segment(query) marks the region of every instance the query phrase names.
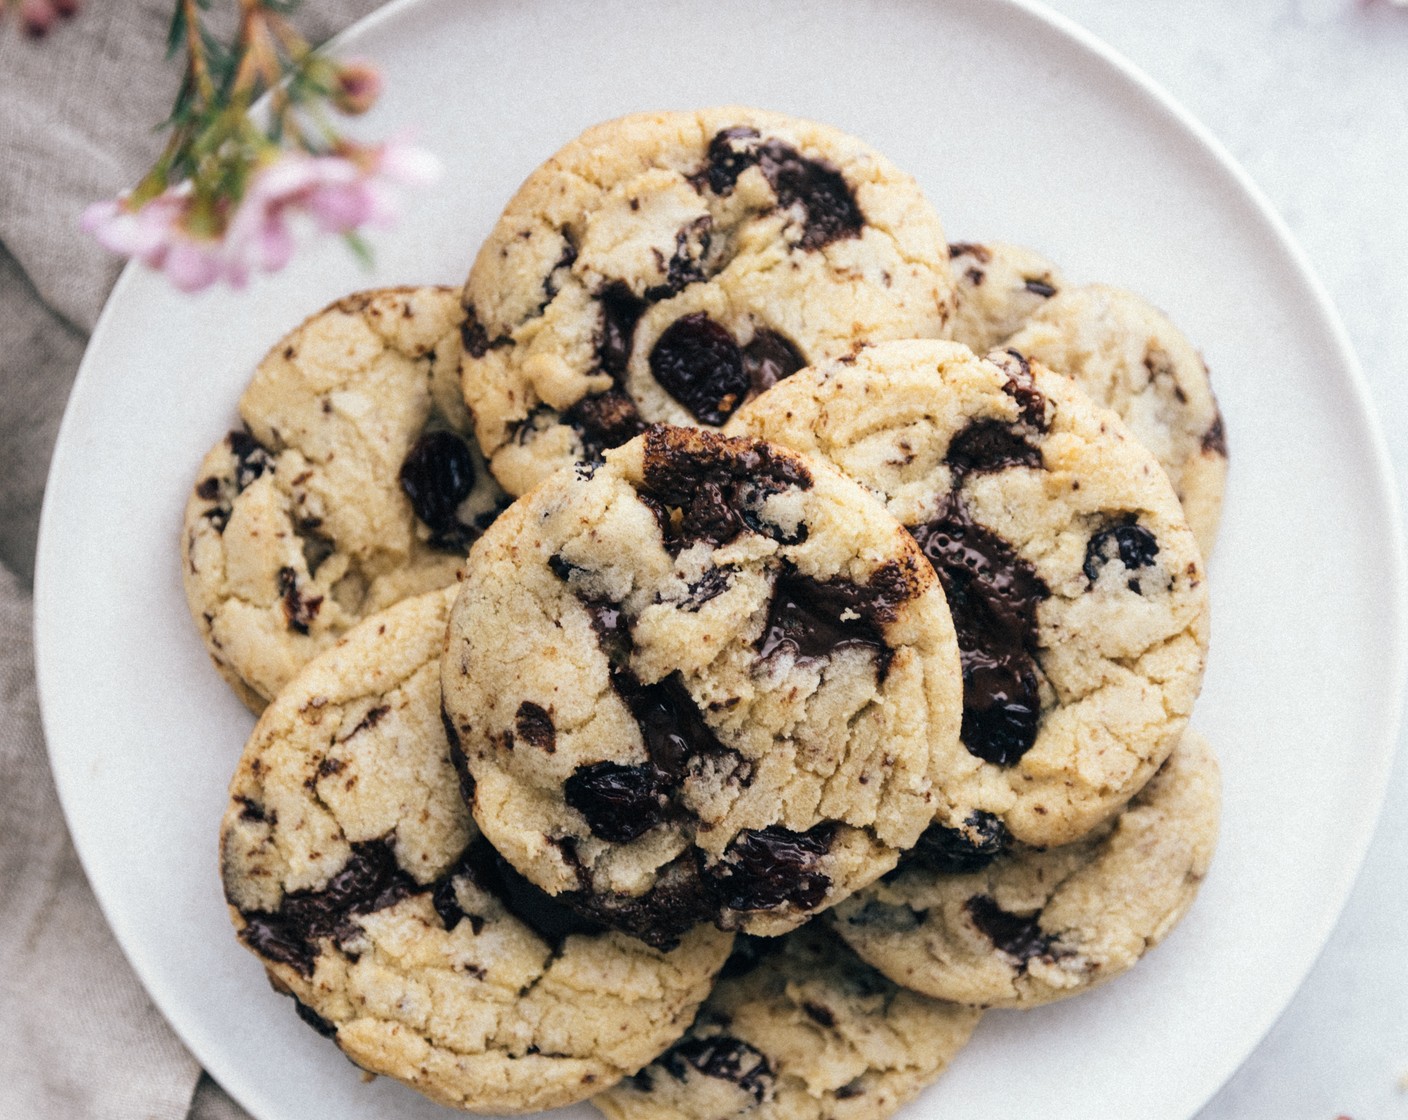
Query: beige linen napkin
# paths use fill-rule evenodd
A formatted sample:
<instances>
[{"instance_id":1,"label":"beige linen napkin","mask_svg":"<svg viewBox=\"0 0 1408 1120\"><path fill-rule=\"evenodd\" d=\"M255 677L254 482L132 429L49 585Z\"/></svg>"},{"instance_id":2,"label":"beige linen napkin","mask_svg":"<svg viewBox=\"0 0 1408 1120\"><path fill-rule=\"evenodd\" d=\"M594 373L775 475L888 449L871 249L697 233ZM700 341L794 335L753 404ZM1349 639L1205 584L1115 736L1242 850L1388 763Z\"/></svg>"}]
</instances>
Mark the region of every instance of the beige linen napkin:
<instances>
[{"instance_id":1,"label":"beige linen napkin","mask_svg":"<svg viewBox=\"0 0 1408 1120\"><path fill-rule=\"evenodd\" d=\"M74 855L58 806L43 747L34 682L29 591L42 490L58 422L85 342L117 273L118 264L77 231L82 207L134 183L161 145L152 127L168 112L180 72L164 59L165 32L174 0L87 0L82 12L39 43L22 38L12 17L0 24L0 1041L0 1117L33 1120L245 1120L245 1114L206 1077L148 1000L109 932ZM296 20L313 40L321 40L377 5L371 0L310 0ZM232 15L234 0L214 0Z\"/></svg>"}]
</instances>

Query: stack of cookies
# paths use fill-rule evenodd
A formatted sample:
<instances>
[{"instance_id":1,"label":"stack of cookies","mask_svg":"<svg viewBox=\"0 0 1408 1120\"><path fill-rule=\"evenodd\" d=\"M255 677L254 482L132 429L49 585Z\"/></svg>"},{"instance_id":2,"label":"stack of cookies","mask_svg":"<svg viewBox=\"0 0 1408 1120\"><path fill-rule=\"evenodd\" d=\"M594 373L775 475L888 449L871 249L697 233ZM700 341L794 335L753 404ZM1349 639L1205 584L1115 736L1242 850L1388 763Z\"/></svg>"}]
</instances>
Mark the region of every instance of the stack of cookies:
<instances>
[{"instance_id":1,"label":"stack of cookies","mask_svg":"<svg viewBox=\"0 0 1408 1120\"><path fill-rule=\"evenodd\" d=\"M591 1098L612 1120L885 1117L941 1074L988 1007L1028 1007L1079 993L1132 967L1186 912L1213 856L1219 801L1216 759L1189 723L1209 638L1206 574L1227 465L1222 423L1199 355L1167 319L1129 292L1068 285L1051 263L1016 245L945 243L939 220L912 180L863 143L823 126L752 109L628 117L587 131L528 178L479 252L465 286L356 293L315 315L273 346L239 405L242 422L202 463L185 520L184 569L191 610L219 671L260 718L237 768L221 833L223 882L237 933L306 1020L358 1064L463 1110L523 1113Z\"/></svg>"}]
</instances>

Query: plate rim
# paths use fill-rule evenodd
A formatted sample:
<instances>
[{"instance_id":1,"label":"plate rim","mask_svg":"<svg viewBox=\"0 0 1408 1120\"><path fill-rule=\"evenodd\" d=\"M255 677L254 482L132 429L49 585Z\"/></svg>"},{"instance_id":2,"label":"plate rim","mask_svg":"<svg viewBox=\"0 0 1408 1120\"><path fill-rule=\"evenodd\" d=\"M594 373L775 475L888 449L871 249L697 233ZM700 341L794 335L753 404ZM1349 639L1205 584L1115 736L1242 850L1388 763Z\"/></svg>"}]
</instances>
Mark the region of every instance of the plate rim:
<instances>
[{"instance_id":1,"label":"plate rim","mask_svg":"<svg viewBox=\"0 0 1408 1120\"><path fill-rule=\"evenodd\" d=\"M1038 0L985 0L1057 34L1103 67L1199 148L1251 206L1291 269L1287 279L1308 295L1334 349L1349 392L1344 402L1352 411L1356 427L1369 437L1363 450L1376 468L1371 483L1377 485L1389 573L1385 596L1385 675L1390 685L1384 705L1384 742L1379 745L1373 771L1362 784L1370 792L1350 843L1340 845L1349 852L1332 884L1333 903L1310 932L1318 946L1298 971L1283 1003L1268 1013L1243 1050L1198 1101L1190 1120L1235 1076L1287 1010L1324 953L1360 875L1382 818L1391 776L1401 743L1408 689L1408 548L1398 479L1364 370L1333 300L1292 231L1263 190L1210 129L1140 67L1088 29ZM178 1039L232 1098L254 1115L245 1081L220 1054L191 1039L200 1035L167 1008L176 999L140 966L134 935L114 919L115 897L90 874L89 844L80 840L69 808L77 794L64 777L50 738L51 712L63 702L50 688L50 619L60 606L49 576L55 519L52 482L76 451L74 401L98 375L96 354L117 316L116 308L142 266L130 261L119 275L92 330L66 403L47 473L36 548L32 630L36 684L46 755L67 830L103 918L143 989ZM337 52L409 12L438 0L390 0L332 37L324 47Z\"/></svg>"}]
</instances>

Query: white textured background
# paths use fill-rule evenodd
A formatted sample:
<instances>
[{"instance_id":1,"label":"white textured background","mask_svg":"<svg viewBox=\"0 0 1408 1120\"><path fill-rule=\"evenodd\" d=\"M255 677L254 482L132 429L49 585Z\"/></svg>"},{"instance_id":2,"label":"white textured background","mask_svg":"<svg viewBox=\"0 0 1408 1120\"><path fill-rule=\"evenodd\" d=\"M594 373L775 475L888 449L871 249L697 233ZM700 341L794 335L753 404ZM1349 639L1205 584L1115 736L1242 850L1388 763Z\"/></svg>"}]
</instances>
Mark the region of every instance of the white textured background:
<instances>
[{"instance_id":1,"label":"white textured background","mask_svg":"<svg viewBox=\"0 0 1408 1120\"><path fill-rule=\"evenodd\" d=\"M1397 476L1401 509L1408 489L1408 7L1360 0L1052 0L1050 7L1095 33L1153 77L1204 122L1249 172L1292 228L1346 323L1374 396ZM1252 1058L1199 1116L1199 1120L1387 1120L1408 1116L1408 1090L1399 1086L1408 1071L1408 752L1403 735L1383 817L1359 882L1322 957L1298 995Z\"/></svg>"}]
</instances>

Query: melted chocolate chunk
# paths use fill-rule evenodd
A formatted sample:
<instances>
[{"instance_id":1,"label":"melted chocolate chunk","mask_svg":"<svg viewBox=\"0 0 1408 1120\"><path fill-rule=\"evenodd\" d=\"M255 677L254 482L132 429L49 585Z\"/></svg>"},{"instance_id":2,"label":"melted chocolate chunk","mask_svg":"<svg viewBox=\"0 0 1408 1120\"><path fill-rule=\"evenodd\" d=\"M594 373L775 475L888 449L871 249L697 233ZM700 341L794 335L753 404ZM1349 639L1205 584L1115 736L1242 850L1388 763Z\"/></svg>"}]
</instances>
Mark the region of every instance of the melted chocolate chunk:
<instances>
[{"instance_id":1,"label":"melted chocolate chunk","mask_svg":"<svg viewBox=\"0 0 1408 1120\"><path fill-rule=\"evenodd\" d=\"M1042 452L1008 424L995 418L972 421L956 435L950 443L945 461L955 473L955 489L959 479L968 473L997 471L1018 466L1037 468L1042 466Z\"/></svg>"},{"instance_id":2,"label":"melted chocolate chunk","mask_svg":"<svg viewBox=\"0 0 1408 1120\"><path fill-rule=\"evenodd\" d=\"M750 387L749 374L745 371L742 352L730 332L702 311L676 319L661 335L648 356L651 373L662 388L683 405L701 423L720 427L743 401Z\"/></svg>"},{"instance_id":3,"label":"melted chocolate chunk","mask_svg":"<svg viewBox=\"0 0 1408 1120\"><path fill-rule=\"evenodd\" d=\"M203 500L214 501L220 497L220 479L211 475L198 483L196 487L196 495Z\"/></svg>"},{"instance_id":4,"label":"melted chocolate chunk","mask_svg":"<svg viewBox=\"0 0 1408 1120\"><path fill-rule=\"evenodd\" d=\"M305 636L309 633L309 627L318 614L323 600L322 596L304 597L299 590L297 572L291 567L280 567L277 577L277 586L286 620L287 628Z\"/></svg>"},{"instance_id":5,"label":"melted chocolate chunk","mask_svg":"<svg viewBox=\"0 0 1408 1120\"><path fill-rule=\"evenodd\" d=\"M776 581L765 628L757 645L759 659L766 660L783 651L789 651L798 662L818 661L843 648L866 647L876 650L877 676L883 680L894 652L885 641L882 626L895 618L899 604L918 593L918 582L911 582L895 596L893 582L878 578L865 587L840 580L821 582L790 570L784 570ZM900 566L892 562L885 568Z\"/></svg>"},{"instance_id":6,"label":"melted chocolate chunk","mask_svg":"<svg viewBox=\"0 0 1408 1120\"><path fill-rule=\"evenodd\" d=\"M648 288L644 294L647 301L654 302L674 296L689 284L706 280L703 262L709 250L712 218L706 213L676 233L676 247L668 263L657 250L657 260L666 275L665 283Z\"/></svg>"},{"instance_id":7,"label":"melted chocolate chunk","mask_svg":"<svg viewBox=\"0 0 1408 1120\"><path fill-rule=\"evenodd\" d=\"M615 281L606 285L597 296L601 309L602 321L597 340L597 355L599 367L620 385L624 380L634 340L635 329L647 305L645 301L634 295L624 282Z\"/></svg>"},{"instance_id":8,"label":"melted chocolate chunk","mask_svg":"<svg viewBox=\"0 0 1408 1120\"><path fill-rule=\"evenodd\" d=\"M753 338L742 351L743 368L748 380L752 395L760 394L804 367L807 361L794 344L777 332L763 329L756 332Z\"/></svg>"},{"instance_id":9,"label":"melted chocolate chunk","mask_svg":"<svg viewBox=\"0 0 1408 1120\"><path fill-rule=\"evenodd\" d=\"M467 849L459 865L461 873L467 873L480 888L495 895L512 915L556 948L569 936L576 934L596 935L606 931L600 923L564 905L563 898L549 895L518 873L483 837L479 837Z\"/></svg>"},{"instance_id":10,"label":"melted chocolate chunk","mask_svg":"<svg viewBox=\"0 0 1408 1120\"><path fill-rule=\"evenodd\" d=\"M959 496L951 494L934 522L909 528L944 584L959 643L964 685L963 741L970 753L1001 766L1014 765L1033 744L1041 715L1035 667L1037 605L1051 594L1034 569L997 535L971 521Z\"/></svg>"},{"instance_id":11,"label":"melted chocolate chunk","mask_svg":"<svg viewBox=\"0 0 1408 1120\"><path fill-rule=\"evenodd\" d=\"M692 613L697 611L706 603L728 590L738 569L734 566L711 567L694 583L689 585L687 598L680 602L679 606Z\"/></svg>"},{"instance_id":12,"label":"melted chocolate chunk","mask_svg":"<svg viewBox=\"0 0 1408 1120\"><path fill-rule=\"evenodd\" d=\"M677 781L682 780L696 761L712 757L732 759L735 772L743 762L736 752L722 744L705 721L678 672L652 685L644 685L621 674L613 675L613 683L635 716L653 764L663 774Z\"/></svg>"},{"instance_id":13,"label":"melted chocolate chunk","mask_svg":"<svg viewBox=\"0 0 1408 1120\"><path fill-rule=\"evenodd\" d=\"M1219 412L1212 424L1202 437L1201 448L1203 452L1217 454L1224 458L1228 458L1228 450L1223 419Z\"/></svg>"},{"instance_id":14,"label":"melted chocolate chunk","mask_svg":"<svg viewBox=\"0 0 1408 1120\"><path fill-rule=\"evenodd\" d=\"M668 951L678 946L681 938L696 926L717 917L718 903L711 885L701 875L695 855L686 851L661 869L653 886L642 895L609 894L599 895L585 890L558 897L582 913L633 936L662 951Z\"/></svg>"},{"instance_id":15,"label":"melted chocolate chunk","mask_svg":"<svg viewBox=\"0 0 1408 1120\"><path fill-rule=\"evenodd\" d=\"M1037 277L1029 277L1024 279L1024 286L1026 290L1043 298L1050 298L1056 294L1057 289L1047 281Z\"/></svg>"},{"instance_id":16,"label":"melted chocolate chunk","mask_svg":"<svg viewBox=\"0 0 1408 1120\"><path fill-rule=\"evenodd\" d=\"M728 909L743 911L761 911L787 905L810 910L818 906L831 886L830 877L818 870L818 866L829 850L835 831L834 822L824 822L802 833L777 826L741 831L727 847L721 861L707 872L718 890L721 903Z\"/></svg>"},{"instance_id":17,"label":"melted chocolate chunk","mask_svg":"<svg viewBox=\"0 0 1408 1120\"><path fill-rule=\"evenodd\" d=\"M666 819L669 812L673 785L669 777L654 765L627 765L606 761L580 767L563 783L566 803L583 815L594 836L612 842L629 842L639 837Z\"/></svg>"},{"instance_id":18,"label":"melted chocolate chunk","mask_svg":"<svg viewBox=\"0 0 1408 1120\"><path fill-rule=\"evenodd\" d=\"M1092 535L1087 545L1082 570L1088 580L1095 582L1106 564L1117 558L1127 570L1131 571L1151 565L1159 551L1159 546L1153 533L1137 524L1134 515L1129 515L1124 521L1101 529ZM1138 591L1136 580L1130 588Z\"/></svg>"},{"instance_id":19,"label":"melted chocolate chunk","mask_svg":"<svg viewBox=\"0 0 1408 1120\"><path fill-rule=\"evenodd\" d=\"M719 973L719 979L741 976L751 972L764 961L778 952L782 947L782 938L767 938L740 932L736 937L730 954Z\"/></svg>"},{"instance_id":20,"label":"melted chocolate chunk","mask_svg":"<svg viewBox=\"0 0 1408 1120\"><path fill-rule=\"evenodd\" d=\"M647 429L641 494L680 515L661 521L667 548L676 553L699 540L717 545L728 543L747 528L784 543L797 543L805 535L805 527L790 534L763 519L760 508L766 497L792 488L807 489L812 485L811 475L799 460L761 441L730 438L702 430L658 426Z\"/></svg>"},{"instance_id":21,"label":"melted chocolate chunk","mask_svg":"<svg viewBox=\"0 0 1408 1120\"><path fill-rule=\"evenodd\" d=\"M612 388L603 393L584 397L563 414L565 420L577 428L581 435L585 455L592 460L599 459L604 451L622 445L645 430L645 425L633 400L620 388Z\"/></svg>"},{"instance_id":22,"label":"melted chocolate chunk","mask_svg":"<svg viewBox=\"0 0 1408 1120\"><path fill-rule=\"evenodd\" d=\"M823 1027L828 1029L834 1027L836 1022L835 1015L829 1008L811 1001L803 1001L802 1009L809 1018Z\"/></svg>"},{"instance_id":23,"label":"melted chocolate chunk","mask_svg":"<svg viewBox=\"0 0 1408 1120\"><path fill-rule=\"evenodd\" d=\"M449 756L458 777L462 798L467 806L473 807L476 789L475 779L469 769L466 756L457 730L451 718L442 703L441 710L441 719L449 747Z\"/></svg>"},{"instance_id":24,"label":"melted chocolate chunk","mask_svg":"<svg viewBox=\"0 0 1408 1120\"><path fill-rule=\"evenodd\" d=\"M750 1095L756 1103L762 1103L775 1081L775 1076L765 1056L747 1043L729 1036L723 1035L705 1038L689 1037L678 1043L657 1060L671 1076L683 1083L690 1069L709 1077L731 1082Z\"/></svg>"},{"instance_id":25,"label":"melted chocolate chunk","mask_svg":"<svg viewBox=\"0 0 1408 1120\"><path fill-rule=\"evenodd\" d=\"M578 251L573 241L570 230L564 227L560 232L564 239L564 249L557 261L544 279L542 284L545 300L540 309L540 314L558 293L561 288L556 274L563 269L569 269L577 259Z\"/></svg>"},{"instance_id":26,"label":"melted chocolate chunk","mask_svg":"<svg viewBox=\"0 0 1408 1120\"><path fill-rule=\"evenodd\" d=\"M1004 852L1010 842L1010 835L1002 822L989 812L975 811L966 818L963 828L952 828L936 823L932 825L921 835L914 848L902 857L901 869L913 863L940 874L965 874L983 869Z\"/></svg>"},{"instance_id":27,"label":"melted chocolate chunk","mask_svg":"<svg viewBox=\"0 0 1408 1120\"><path fill-rule=\"evenodd\" d=\"M505 338L491 339L486 330L477 317L475 308L471 306L466 308L466 317L460 327L461 340L465 351L474 358L482 359L490 349L511 345L511 339Z\"/></svg>"},{"instance_id":28,"label":"melted chocolate chunk","mask_svg":"<svg viewBox=\"0 0 1408 1120\"><path fill-rule=\"evenodd\" d=\"M475 485L476 473L472 455L466 442L453 431L440 429L425 432L414 444L404 460L399 475L401 488L408 498L417 517L432 530L430 542L433 547L449 551L463 551L480 535L479 529L460 522L457 510L470 495Z\"/></svg>"},{"instance_id":29,"label":"melted chocolate chunk","mask_svg":"<svg viewBox=\"0 0 1408 1120\"><path fill-rule=\"evenodd\" d=\"M294 996L295 1010L299 1018L321 1035L325 1037L335 1039L337 1032L336 1026L319 1015L310 1007Z\"/></svg>"},{"instance_id":30,"label":"melted chocolate chunk","mask_svg":"<svg viewBox=\"0 0 1408 1120\"><path fill-rule=\"evenodd\" d=\"M1018 404L1020 419L1040 433L1048 430L1046 415L1046 398L1036 387L1030 365L1026 358L1016 350L1009 349L987 356L1008 375L1002 390Z\"/></svg>"},{"instance_id":31,"label":"melted chocolate chunk","mask_svg":"<svg viewBox=\"0 0 1408 1120\"><path fill-rule=\"evenodd\" d=\"M1021 916L1004 910L988 895L975 895L964 904L964 908L978 930L991 940L998 950L1014 958L1025 968L1028 962L1039 957L1053 959L1056 954L1053 937L1042 930L1039 924L1040 911L1030 916Z\"/></svg>"},{"instance_id":32,"label":"melted chocolate chunk","mask_svg":"<svg viewBox=\"0 0 1408 1120\"><path fill-rule=\"evenodd\" d=\"M237 494L241 492L273 465L273 459L269 451L246 431L236 430L230 432L227 437L228 445L236 457L235 485Z\"/></svg>"},{"instance_id":33,"label":"melted chocolate chunk","mask_svg":"<svg viewBox=\"0 0 1408 1120\"><path fill-rule=\"evenodd\" d=\"M239 937L264 958L289 965L305 976L311 976L322 939L331 939L340 944L355 937L359 931L352 918L391 906L420 889L398 865L389 841L381 840L352 844L352 854L345 866L323 888L286 893L277 912L241 911L246 924Z\"/></svg>"},{"instance_id":34,"label":"melted chocolate chunk","mask_svg":"<svg viewBox=\"0 0 1408 1120\"><path fill-rule=\"evenodd\" d=\"M991 261L991 252L987 246L977 243L955 242L949 244L948 249L951 258L962 256L972 256L981 263L986 264Z\"/></svg>"},{"instance_id":35,"label":"melted chocolate chunk","mask_svg":"<svg viewBox=\"0 0 1408 1120\"><path fill-rule=\"evenodd\" d=\"M520 704L515 717L515 726L519 740L552 754L556 746L554 724L548 712L538 705L527 700Z\"/></svg>"},{"instance_id":36,"label":"melted chocolate chunk","mask_svg":"<svg viewBox=\"0 0 1408 1120\"><path fill-rule=\"evenodd\" d=\"M698 188L707 185L715 194L726 195L732 192L740 175L750 167L757 166L777 196L779 208L786 210L796 207L802 211L803 227L798 243L802 249L816 250L838 239L858 237L865 222L852 191L839 170L827 162L802 156L796 149L777 139L763 140L755 128L735 127L718 132L709 145L705 167L692 178Z\"/></svg>"}]
</instances>

